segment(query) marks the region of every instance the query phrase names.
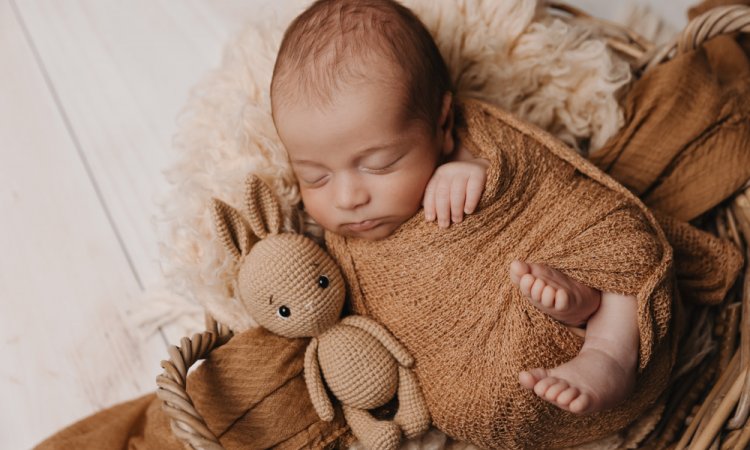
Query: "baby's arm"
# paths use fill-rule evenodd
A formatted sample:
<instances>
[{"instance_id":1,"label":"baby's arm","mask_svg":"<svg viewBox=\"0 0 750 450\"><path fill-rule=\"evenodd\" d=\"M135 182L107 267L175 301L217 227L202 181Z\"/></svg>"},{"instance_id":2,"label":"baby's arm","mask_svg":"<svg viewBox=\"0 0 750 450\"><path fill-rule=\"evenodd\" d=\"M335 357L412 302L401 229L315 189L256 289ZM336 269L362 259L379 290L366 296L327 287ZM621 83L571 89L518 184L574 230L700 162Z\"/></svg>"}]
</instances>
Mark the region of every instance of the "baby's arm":
<instances>
[{"instance_id":1,"label":"baby's arm","mask_svg":"<svg viewBox=\"0 0 750 450\"><path fill-rule=\"evenodd\" d=\"M437 220L439 226L445 228L449 227L451 223L460 223L463 219L464 214L470 214L474 212L478 204L485 186L487 169L490 164L487 160L475 157L467 150L460 146L452 160L443 164L438 167L426 187L423 202L426 221L432 221Z\"/></svg>"}]
</instances>

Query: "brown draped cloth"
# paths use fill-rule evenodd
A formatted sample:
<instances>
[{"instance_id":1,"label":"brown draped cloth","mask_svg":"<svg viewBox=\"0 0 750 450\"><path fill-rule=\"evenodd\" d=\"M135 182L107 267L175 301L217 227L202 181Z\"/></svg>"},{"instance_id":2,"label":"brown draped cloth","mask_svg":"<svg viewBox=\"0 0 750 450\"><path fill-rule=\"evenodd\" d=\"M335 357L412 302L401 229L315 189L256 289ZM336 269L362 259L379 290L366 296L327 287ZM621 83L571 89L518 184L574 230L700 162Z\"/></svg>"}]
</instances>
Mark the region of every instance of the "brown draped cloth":
<instances>
[{"instance_id":1,"label":"brown draped cloth","mask_svg":"<svg viewBox=\"0 0 750 450\"><path fill-rule=\"evenodd\" d=\"M700 242L690 247L694 253L712 246L735 261L733 267L739 268L739 252L712 236L665 218L662 226L633 194L554 138L492 106L468 99L461 110L465 124L459 131L461 145L490 161L487 183L477 212L446 230L425 221L422 211L382 241L369 241L326 233L329 251L340 264L349 286L353 312L372 316L387 327L416 358L415 368L436 426L452 437L486 448L540 448L568 446L602 438L625 427L652 406L667 385L674 360L679 333L672 331L674 280L672 250L661 227L674 225L674 234ZM585 416L574 415L553 406L519 385L518 372L535 367L554 367L577 356L583 339L532 306L509 280L508 269L513 259L546 264L587 285L599 290L634 295L637 299L639 339L638 377L634 393L617 408ZM712 276L709 292L726 291L732 282L724 275Z\"/></svg>"},{"instance_id":2,"label":"brown draped cloth","mask_svg":"<svg viewBox=\"0 0 750 450\"><path fill-rule=\"evenodd\" d=\"M205 361L188 376L187 391L209 427L226 449L322 449L352 439L340 413L331 423L320 421L309 399L303 376L304 354L309 340L282 338L262 329L254 329L235 336L227 343L213 351ZM37 450L70 449L83 450L122 449L184 450L185 446L171 431L168 418L162 410L162 402L153 393L128 402L117 405L77 422L52 436L37 446Z\"/></svg>"},{"instance_id":3,"label":"brown draped cloth","mask_svg":"<svg viewBox=\"0 0 750 450\"><path fill-rule=\"evenodd\" d=\"M715 37L696 50L679 55L649 71L631 87L623 102L626 124L604 147L592 153L589 159L641 198L647 206L681 220L692 220L708 211L742 187L750 178L750 39L747 35L731 36ZM734 4L750 5L750 1L732 1L706 1L690 11L691 19L713 7Z\"/></svg>"}]
</instances>

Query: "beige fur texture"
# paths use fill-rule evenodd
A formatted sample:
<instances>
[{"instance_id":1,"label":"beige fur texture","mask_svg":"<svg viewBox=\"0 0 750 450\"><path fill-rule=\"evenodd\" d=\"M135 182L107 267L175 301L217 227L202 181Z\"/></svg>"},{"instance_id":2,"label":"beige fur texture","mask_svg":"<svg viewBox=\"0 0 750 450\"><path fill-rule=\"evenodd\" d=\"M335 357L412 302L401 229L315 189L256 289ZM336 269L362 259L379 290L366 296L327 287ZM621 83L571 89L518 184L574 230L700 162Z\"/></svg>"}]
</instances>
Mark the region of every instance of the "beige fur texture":
<instances>
[{"instance_id":1,"label":"beige fur texture","mask_svg":"<svg viewBox=\"0 0 750 450\"><path fill-rule=\"evenodd\" d=\"M155 295L150 298L169 297L170 318L177 318L178 298L185 298L184 312L195 315L196 303L229 327L239 332L256 325L232 295L230 285L237 268L217 238L211 215L210 199L217 196L231 204L243 204L244 180L252 172L269 183L283 204L286 230L292 229L298 214L299 193L286 156L277 136L270 115L269 88L275 55L286 25L309 2L292 0L282 15L257 18L258 25L250 24L226 46L222 64L207 75L192 91L180 118L174 142L176 163L165 173L172 187L162 200L159 218L161 258L169 294ZM554 18L537 0L403 0L404 4L414 10L431 30L449 67L459 94L490 101L539 126L584 152L599 147L622 126L622 114L616 98L631 79L628 64L607 50L605 43L584 26ZM419 441L407 443L404 448L461 449L474 447L448 440L435 429ZM615 436L597 448L612 448L623 442ZM308 222L307 233L316 234L316 226ZM154 304L152 310L167 314Z\"/></svg>"}]
</instances>

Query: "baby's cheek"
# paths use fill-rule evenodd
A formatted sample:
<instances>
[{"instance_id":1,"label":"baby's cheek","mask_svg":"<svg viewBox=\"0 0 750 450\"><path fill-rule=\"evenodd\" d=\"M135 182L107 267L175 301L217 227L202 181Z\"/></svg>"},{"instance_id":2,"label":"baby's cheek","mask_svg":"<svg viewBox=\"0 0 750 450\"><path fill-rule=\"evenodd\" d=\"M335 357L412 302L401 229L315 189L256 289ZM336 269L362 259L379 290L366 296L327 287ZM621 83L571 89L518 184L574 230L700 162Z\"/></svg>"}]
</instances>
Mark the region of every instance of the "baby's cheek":
<instances>
[{"instance_id":1,"label":"baby's cheek","mask_svg":"<svg viewBox=\"0 0 750 450\"><path fill-rule=\"evenodd\" d=\"M412 213L416 213L422 205L423 200L426 187L431 177L431 173L424 173L419 173L413 174L406 179L399 185L393 184L392 197L398 201L406 209L411 210Z\"/></svg>"},{"instance_id":2,"label":"baby's cheek","mask_svg":"<svg viewBox=\"0 0 750 450\"><path fill-rule=\"evenodd\" d=\"M306 213L317 223L325 229L332 230L333 226L333 218L331 217L332 199L320 193L312 191L306 191L302 190L302 200Z\"/></svg>"}]
</instances>

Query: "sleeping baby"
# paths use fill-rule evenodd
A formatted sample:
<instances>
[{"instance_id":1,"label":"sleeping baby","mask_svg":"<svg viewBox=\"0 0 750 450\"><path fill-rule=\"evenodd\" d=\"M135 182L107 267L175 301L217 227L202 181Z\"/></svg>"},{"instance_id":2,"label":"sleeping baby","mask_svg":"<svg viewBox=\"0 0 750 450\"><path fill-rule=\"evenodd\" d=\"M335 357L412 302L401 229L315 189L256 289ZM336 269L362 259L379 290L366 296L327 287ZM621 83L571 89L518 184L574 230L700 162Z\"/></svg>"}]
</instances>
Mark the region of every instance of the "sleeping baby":
<instances>
[{"instance_id":1,"label":"sleeping baby","mask_svg":"<svg viewBox=\"0 0 750 450\"><path fill-rule=\"evenodd\" d=\"M650 406L664 389L674 357L669 330L672 286L671 251L653 217L630 193L549 136L478 100L455 100L448 70L429 32L412 12L391 0L320 0L304 11L287 29L277 58L271 88L273 119L299 183L305 211L326 230L326 244L345 275L354 313L370 315L388 327L415 356L416 370L436 426L452 436L488 448L568 446L601 437L625 427Z\"/></svg>"}]
</instances>

